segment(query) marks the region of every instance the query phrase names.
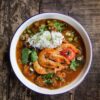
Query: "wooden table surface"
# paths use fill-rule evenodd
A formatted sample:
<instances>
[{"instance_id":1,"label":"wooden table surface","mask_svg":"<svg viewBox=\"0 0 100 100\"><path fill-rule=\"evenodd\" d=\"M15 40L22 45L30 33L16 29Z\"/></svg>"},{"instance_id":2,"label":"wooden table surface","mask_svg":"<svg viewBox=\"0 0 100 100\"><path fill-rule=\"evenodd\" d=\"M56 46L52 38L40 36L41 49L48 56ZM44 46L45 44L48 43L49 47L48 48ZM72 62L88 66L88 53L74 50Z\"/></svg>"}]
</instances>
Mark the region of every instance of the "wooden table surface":
<instances>
[{"instance_id":1,"label":"wooden table surface","mask_svg":"<svg viewBox=\"0 0 100 100\"><path fill-rule=\"evenodd\" d=\"M15 31L20 24L24 21L31 16L41 13L48 12L56 12L71 16L81 23L84 26L88 33L92 42L93 48L93 59L91 68L87 76L83 82L75 89L74 94L75 100L100 100L100 53L100 0L0 0L0 100L70 100L70 93L66 93L58 95L53 96L49 96L36 93L32 91L27 88L18 80L13 71L10 63L9 54L9 49L12 37L13 37Z\"/></svg>"}]
</instances>

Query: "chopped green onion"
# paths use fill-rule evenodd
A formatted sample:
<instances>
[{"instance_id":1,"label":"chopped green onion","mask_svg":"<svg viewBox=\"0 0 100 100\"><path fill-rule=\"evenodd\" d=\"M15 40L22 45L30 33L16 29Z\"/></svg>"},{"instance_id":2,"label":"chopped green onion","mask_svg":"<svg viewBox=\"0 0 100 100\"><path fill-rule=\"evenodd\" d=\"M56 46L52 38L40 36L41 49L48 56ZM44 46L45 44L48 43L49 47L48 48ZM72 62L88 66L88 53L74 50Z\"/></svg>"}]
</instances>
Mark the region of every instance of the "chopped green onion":
<instances>
[{"instance_id":1,"label":"chopped green onion","mask_svg":"<svg viewBox=\"0 0 100 100\"><path fill-rule=\"evenodd\" d=\"M75 60L75 59L71 61L70 68L71 69L74 71L76 71L76 69L79 65Z\"/></svg>"},{"instance_id":2,"label":"chopped green onion","mask_svg":"<svg viewBox=\"0 0 100 100\"><path fill-rule=\"evenodd\" d=\"M49 79L53 78L54 74L55 73L48 73L50 74L46 74L41 77L44 79Z\"/></svg>"},{"instance_id":3,"label":"chopped green onion","mask_svg":"<svg viewBox=\"0 0 100 100\"><path fill-rule=\"evenodd\" d=\"M35 72L34 71L32 67L29 68L31 72Z\"/></svg>"},{"instance_id":4,"label":"chopped green onion","mask_svg":"<svg viewBox=\"0 0 100 100\"><path fill-rule=\"evenodd\" d=\"M74 37L74 41L77 42L78 41L78 37Z\"/></svg>"},{"instance_id":5,"label":"chopped green onion","mask_svg":"<svg viewBox=\"0 0 100 100\"><path fill-rule=\"evenodd\" d=\"M75 31L71 31L72 34L75 34Z\"/></svg>"},{"instance_id":6,"label":"chopped green onion","mask_svg":"<svg viewBox=\"0 0 100 100\"><path fill-rule=\"evenodd\" d=\"M57 82L58 81L62 81L63 79L59 77L56 77Z\"/></svg>"},{"instance_id":7,"label":"chopped green onion","mask_svg":"<svg viewBox=\"0 0 100 100\"><path fill-rule=\"evenodd\" d=\"M67 39L69 40L67 41L72 42L73 40L73 38L71 37Z\"/></svg>"},{"instance_id":8,"label":"chopped green onion","mask_svg":"<svg viewBox=\"0 0 100 100\"><path fill-rule=\"evenodd\" d=\"M52 84L54 82L50 79L48 79L43 81L47 84Z\"/></svg>"},{"instance_id":9,"label":"chopped green onion","mask_svg":"<svg viewBox=\"0 0 100 100\"><path fill-rule=\"evenodd\" d=\"M65 34L67 36L71 36L71 34L68 30Z\"/></svg>"},{"instance_id":10,"label":"chopped green onion","mask_svg":"<svg viewBox=\"0 0 100 100\"><path fill-rule=\"evenodd\" d=\"M78 55L77 60L82 61L83 60L83 56L79 56Z\"/></svg>"},{"instance_id":11,"label":"chopped green onion","mask_svg":"<svg viewBox=\"0 0 100 100\"><path fill-rule=\"evenodd\" d=\"M57 31L61 32L63 29L64 24L59 22L55 20L54 22L54 26L57 30Z\"/></svg>"},{"instance_id":12,"label":"chopped green onion","mask_svg":"<svg viewBox=\"0 0 100 100\"><path fill-rule=\"evenodd\" d=\"M46 25L42 25L39 27L39 31L42 33L47 30L47 29Z\"/></svg>"},{"instance_id":13,"label":"chopped green onion","mask_svg":"<svg viewBox=\"0 0 100 100\"><path fill-rule=\"evenodd\" d=\"M27 33L32 34L33 34L32 30L28 28L26 30Z\"/></svg>"}]
</instances>

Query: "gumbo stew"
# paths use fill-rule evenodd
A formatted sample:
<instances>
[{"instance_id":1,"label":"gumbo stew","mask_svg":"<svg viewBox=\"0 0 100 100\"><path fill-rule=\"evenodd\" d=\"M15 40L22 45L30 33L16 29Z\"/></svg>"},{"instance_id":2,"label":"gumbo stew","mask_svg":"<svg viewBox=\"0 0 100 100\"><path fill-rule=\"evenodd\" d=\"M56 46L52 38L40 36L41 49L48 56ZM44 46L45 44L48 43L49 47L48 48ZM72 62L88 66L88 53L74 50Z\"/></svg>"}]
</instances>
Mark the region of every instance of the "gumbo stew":
<instances>
[{"instance_id":1,"label":"gumbo stew","mask_svg":"<svg viewBox=\"0 0 100 100\"><path fill-rule=\"evenodd\" d=\"M21 71L25 77L33 83L41 87L42 87L50 89L54 89L62 87L71 83L80 73L84 66L86 57L85 53L85 49L84 44L81 37L77 31L71 26L65 22L61 21L62 20L50 19L46 19L44 20L40 20L36 22L33 23L25 29L21 35L17 44L16 51L16 57L18 65Z\"/></svg>"}]
</instances>

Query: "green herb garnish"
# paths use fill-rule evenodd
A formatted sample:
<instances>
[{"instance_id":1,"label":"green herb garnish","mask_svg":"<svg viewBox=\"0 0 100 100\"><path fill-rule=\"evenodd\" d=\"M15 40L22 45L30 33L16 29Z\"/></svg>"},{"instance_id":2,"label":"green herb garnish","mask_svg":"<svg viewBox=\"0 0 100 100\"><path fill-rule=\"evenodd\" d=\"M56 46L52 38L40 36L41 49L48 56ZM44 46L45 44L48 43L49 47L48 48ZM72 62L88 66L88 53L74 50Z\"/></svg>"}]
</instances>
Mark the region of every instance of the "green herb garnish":
<instances>
[{"instance_id":1,"label":"green herb garnish","mask_svg":"<svg viewBox=\"0 0 100 100\"><path fill-rule=\"evenodd\" d=\"M24 48L22 51L22 62L23 64L27 64L30 57L31 62L33 62L37 60L38 58L37 54L35 50L31 50L27 48Z\"/></svg>"},{"instance_id":2,"label":"green herb garnish","mask_svg":"<svg viewBox=\"0 0 100 100\"><path fill-rule=\"evenodd\" d=\"M47 30L47 29L46 25L42 25L39 27L39 31L42 33Z\"/></svg>"},{"instance_id":3,"label":"green herb garnish","mask_svg":"<svg viewBox=\"0 0 100 100\"><path fill-rule=\"evenodd\" d=\"M46 74L41 77L43 78L45 83L48 84L52 84L53 83L52 79L54 75L54 73L48 73L50 74Z\"/></svg>"},{"instance_id":4,"label":"green herb garnish","mask_svg":"<svg viewBox=\"0 0 100 100\"><path fill-rule=\"evenodd\" d=\"M31 61L33 62L37 60L38 59L37 52L35 50L31 52Z\"/></svg>"},{"instance_id":5,"label":"green herb garnish","mask_svg":"<svg viewBox=\"0 0 100 100\"><path fill-rule=\"evenodd\" d=\"M29 55L31 52L31 50L27 48L24 48L22 51L22 62L23 64L27 64L28 62Z\"/></svg>"},{"instance_id":6,"label":"green herb garnish","mask_svg":"<svg viewBox=\"0 0 100 100\"><path fill-rule=\"evenodd\" d=\"M34 33L33 32L31 29L27 28L26 31L26 33L29 33L30 35Z\"/></svg>"},{"instance_id":7,"label":"green herb garnish","mask_svg":"<svg viewBox=\"0 0 100 100\"><path fill-rule=\"evenodd\" d=\"M71 61L70 68L71 69L74 71L76 71L76 67L77 68L79 64L75 61L75 59Z\"/></svg>"},{"instance_id":8,"label":"green herb garnish","mask_svg":"<svg viewBox=\"0 0 100 100\"><path fill-rule=\"evenodd\" d=\"M72 34L75 34L75 31L71 31Z\"/></svg>"},{"instance_id":9,"label":"green herb garnish","mask_svg":"<svg viewBox=\"0 0 100 100\"><path fill-rule=\"evenodd\" d=\"M72 42L73 40L72 36L71 38L70 36L68 39L69 42Z\"/></svg>"},{"instance_id":10,"label":"green herb garnish","mask_svg":"<svg viewBox=\"0 0 100 100\"><path fill-rule=\"evenodd\" d=\"M77 55L76 59L79 64L84 64L84 56L82 55Z\"/></svg>"},{"instance_id":11,"label":"green herb garnish","mask_svg":"<svg viewBox=\"0 0 100 100\"><path fill-rule=\"evenodd\" d=\"M57 21L54 21L54 26L57 30L57 31L61 32L63 29L64 24Z\"/></svg>"},{"instance_id":12,"label":"green herb garnish","mask_svg":"<svg viewBox=\"0 0 100 100\"><path fill-rule=\"evenodd\" d=\"M50 79L48 79L44 81L46 84L52 84L54 82Z\"/></svg>"},{"instance_id":13,"label":"green herb garnish","mask_svg":"<svg viewBox=\"0 0 100 100\"><path fill-rule=\"evenodd\" d=\"M63 79L60 77L56 77L57 82L58 81L62 81Z\"/></svg>"},{"instance_id":14,"label":"green herb garnish","mask_svg":"<svg viewBox=\"0 0 100 100\"><path fill-rule=\"evenodd\" d=\"M77 42L78 41L78 37L74 37L74 41Z\"/></svg>"},{"instance_id":15,"label":"green herb garnish","mask_svg":"<svg viewBox=\"0 0 100 100\"><path fill-rule=\"evenodd\" d=\"M53 78L54 74L55 73L48 73L50 74L46 74L41 77L44 79L49 79Z\"/></svg>"}]
</instances>

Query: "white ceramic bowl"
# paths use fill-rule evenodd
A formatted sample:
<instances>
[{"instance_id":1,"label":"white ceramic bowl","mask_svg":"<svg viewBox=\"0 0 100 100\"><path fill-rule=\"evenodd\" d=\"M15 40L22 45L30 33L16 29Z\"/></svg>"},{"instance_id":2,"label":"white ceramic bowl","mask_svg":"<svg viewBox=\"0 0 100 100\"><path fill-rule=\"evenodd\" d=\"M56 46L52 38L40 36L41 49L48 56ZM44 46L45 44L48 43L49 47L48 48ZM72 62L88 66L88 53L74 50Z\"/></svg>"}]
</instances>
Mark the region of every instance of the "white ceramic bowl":
<instances>
[{"instance_id":1,"label":"white ceramic bowl","mask_svg":"<svg viewBox=\"0 0 100 100\"><path fill-rule=\"evenodd\" d=\"M82 25L80 25L77 21L70 17L62 14L54 13L44 13L42 14L36 15L32 17L26 21L22 24L21 25L17 30L18 31L16 31L11 43L10 52L10 58L12 66L13 69L16 75L21 82L26 86L32 90L37 92L39 93L52 95L56 94L60 94L68 91L74 88L80 84L83 80L87 74L90 68L91 63L92 59L92 48L90 40L88 35L84 28L83 29ZM84 42L86 50L86 61L85 65L83 69L77 78L72 82L68 85L65 86L61 88L52 90L40 87L31 82L27 79L24 76L21 72L18 66L16 59L16 46L19 38L21 34L25 29L26 27L30 25L34 22L42 19L49 19L47 18L52 19L58 19L63 21L69 24L75 28L80 34Z\"/></svg>"}]
</instances>

